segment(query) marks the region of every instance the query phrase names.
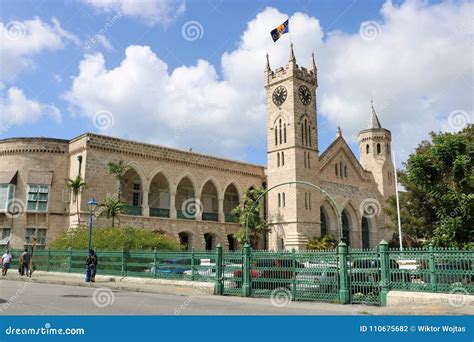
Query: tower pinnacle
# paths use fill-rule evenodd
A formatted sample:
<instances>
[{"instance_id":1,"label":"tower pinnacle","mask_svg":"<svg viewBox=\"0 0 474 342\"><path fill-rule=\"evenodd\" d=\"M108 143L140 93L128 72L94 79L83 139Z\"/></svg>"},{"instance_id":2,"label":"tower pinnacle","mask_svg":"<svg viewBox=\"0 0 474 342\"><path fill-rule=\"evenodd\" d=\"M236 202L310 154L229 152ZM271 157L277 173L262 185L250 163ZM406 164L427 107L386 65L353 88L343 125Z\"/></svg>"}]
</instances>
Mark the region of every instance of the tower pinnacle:
<instances>
[{"instance_id":1,"label":"tower pinnacle","mask_svg":"<svg viewBox=\"0 0 474 342\"><path fill-rule=\"evenodd\" d=\"M296 65L296 60L293 48L293 43L290 43L290 50L289 63L295 65Z\"/></svg>"},{"instance_id":2,"label":"tower pinnacle","mask_svg":"<svg viewBox=\"0 0 474 342\"><path fill-rule=\"evenodd\" d=\"M377 115L373 106L373 100L371 100L371 111L369 115L368 127L366 128L370 129L377 128L382 128L382 127L379 120Z\"/></svg>"}]
</instances>

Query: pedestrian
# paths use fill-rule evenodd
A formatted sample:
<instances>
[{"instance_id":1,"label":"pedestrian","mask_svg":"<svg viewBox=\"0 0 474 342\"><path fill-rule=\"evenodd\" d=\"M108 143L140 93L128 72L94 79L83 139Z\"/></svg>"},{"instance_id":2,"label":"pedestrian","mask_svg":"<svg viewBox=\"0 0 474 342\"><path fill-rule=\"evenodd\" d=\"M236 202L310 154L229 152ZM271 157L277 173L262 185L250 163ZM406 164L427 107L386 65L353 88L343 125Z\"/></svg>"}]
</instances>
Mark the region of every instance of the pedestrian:
<instances>
[{"instance_id":1,"label":"pedestrian","mask_svg":"<svg viewBox=\"0 0 474 342\"><path fill-rule=\"evenodd\" d=\"M86 283L94 282L95 280L95 274L96 272L95 267L97 263L94 250L90 249L88 255L86 259Z\"/></svg>"},{"instance_id":2,"label":"pedestrian","mask_svg":"<svg viewBox=\"0 0 474 342\"><path fill-rule=\"evenodd\" d=\"M26 274L28 277L29 269L30 257L30 253L28 252L28 248L25 248L23 253L21 254L20 259L20 267L19 272L20 270L20 275L22 276Z\"/></svg>"},{"instance_id":3,"label":"pedestrian","mask_svg":"<svg viewBox=\"0 0 474 342\"><path fill-rule=\"evenodd\" d=\"M8 249L2 257L2 276L6 276L9 268L12 257L11 253Z\"/></svg>"}]
</instances>

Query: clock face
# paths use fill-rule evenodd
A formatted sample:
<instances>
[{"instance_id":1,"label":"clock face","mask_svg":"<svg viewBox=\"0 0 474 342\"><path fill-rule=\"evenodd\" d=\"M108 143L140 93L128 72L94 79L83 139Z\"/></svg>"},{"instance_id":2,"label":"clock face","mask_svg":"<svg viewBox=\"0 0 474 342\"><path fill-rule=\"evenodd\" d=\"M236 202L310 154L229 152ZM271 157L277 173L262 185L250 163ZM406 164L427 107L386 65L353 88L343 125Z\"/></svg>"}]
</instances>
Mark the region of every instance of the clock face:
<instances>
[{"instance_id":1,"label":"clock face","mask_svg":"<svg viewBox=\"0 0 474 342\"><path fill-rule=\"evenodd\" d=\"M283 86L278 86L274 91L272 97L272 99L275 105L280 106L284 103L287 97L287 91L285 87Z\"/></svg>"},{"instance_id":2,"label":"clock face","mask_svg":"<svg viewBox=\"0 0 474 342\"><path fill-rule=\"evenodd\" d=\"M305 85L299 87L299 97L301 101L304 105L307 105L311 103L312 96L310 91Z\"/></svg>"}]
</instances>

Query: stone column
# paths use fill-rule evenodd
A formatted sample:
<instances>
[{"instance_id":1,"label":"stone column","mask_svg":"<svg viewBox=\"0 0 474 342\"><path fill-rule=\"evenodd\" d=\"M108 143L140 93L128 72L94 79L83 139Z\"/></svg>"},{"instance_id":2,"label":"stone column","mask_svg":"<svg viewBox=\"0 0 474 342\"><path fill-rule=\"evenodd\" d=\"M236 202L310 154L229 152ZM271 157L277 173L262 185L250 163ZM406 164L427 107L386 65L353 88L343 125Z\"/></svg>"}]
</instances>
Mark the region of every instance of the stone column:
<instances>
[{"instance_id":1,"label":"stone column","mask_svg":"<svg viewBox=\"0 0 474 342\"><path fill-rule=\"evenodd\" d=\"M149 190L145 188L142 194L142 216L147 217L149 217L149 211L150 213L148 199L149 194Z\"/></svg>"},{"instance_id":2,"label":"stone column","mask_svg":"<svg viewBox=\"0 0 474 342\"><path fill-rule=\"evenodd\" d=\"M224 205L224 199L225 198L222 197L218 198L218 221L222 223L225 222L225 214L223 209Z\"/></svg>"},{"instance_id":3,"label":"stone column","mask_svg":"<svg viewBox=\"0 0 474 342\"><path fill-rule=\"evenodd\" d=\"M197 191L195 191L196 207L196 213L195 220L200 221L202 221L202 214L204 210L203 205L201 198L201 191L199 190Z\"/></svg>"},{"instance_id":4,"label":"stone column","mask_svg":"<svg viewBox=\"0 0 474 342\"><path fill-rule=\"evenodd\" d=\"M176 208L176 193L174 192L170 192L170 218L175 219L176 219L177 215Z\"/></svg>"}]
</instances>

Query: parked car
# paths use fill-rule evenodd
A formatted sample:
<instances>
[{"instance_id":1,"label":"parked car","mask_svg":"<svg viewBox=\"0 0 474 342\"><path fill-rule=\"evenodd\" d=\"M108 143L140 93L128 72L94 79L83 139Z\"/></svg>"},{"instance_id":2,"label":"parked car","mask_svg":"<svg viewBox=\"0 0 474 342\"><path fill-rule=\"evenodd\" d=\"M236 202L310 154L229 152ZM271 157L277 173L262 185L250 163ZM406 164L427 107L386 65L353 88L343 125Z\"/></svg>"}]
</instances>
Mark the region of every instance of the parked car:
<instances>
[{"instance_id":1,"label":"parked car","mask_svg":"<svg viewBox=\"0 0 474 342\"><path fill-rule=\"evenodd\" d=\"M296 276L296 292L319 293L337 293L339 289L339 271L337 267L325 267L323 268L305 268L300 271Z\"/></svg>"},{"instance_id":2,"label":"parked car","mask_svg":"<svg viewBox=\"0 0 474 342\"><path fill-rule=\"evenodd\" d=\"M292 265L293 260L289 258L287 259L280 259L257 259L252 262L250 271L251 289L268 289L270 290L281 287L289 287L291 283L291 279L305 266L295 260L295 268L299 271L293 272ZM243 269L233 271L237 287L241 287L242 285Z\"/></svg>"},{"instance_id":3,"label":"parked car","mask_svg":"<svg viewBox=\"0 0 474 342\"><path fill-rule=\"evenodd\" d=\"M170 276L183 274L191 268L190 263L188 259L168 259L164 260L158 260L156 266L156 274L160 276ZM154 273L155 271L155 266L152 262L150 267L149 272Z\"/></svg>"},{"instance_id":4,"label":"parked car","mask_svg":"<svg viewBox=\"0 0 474 342\"><path fill-rule=\"evenodd\" d=\"M451 261L435 262L436 284L449 285L466 285L470 284L474 282L474 278L471 274L472 270L472 262L461 262L457 260ZM429 270L429 262L423 262L420 268L422 272L419 276L419 282L429 284L431 281L431 274L426 270Z\"/></svg>"}]
</instances>

